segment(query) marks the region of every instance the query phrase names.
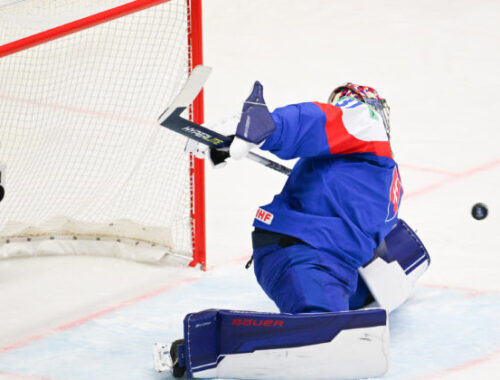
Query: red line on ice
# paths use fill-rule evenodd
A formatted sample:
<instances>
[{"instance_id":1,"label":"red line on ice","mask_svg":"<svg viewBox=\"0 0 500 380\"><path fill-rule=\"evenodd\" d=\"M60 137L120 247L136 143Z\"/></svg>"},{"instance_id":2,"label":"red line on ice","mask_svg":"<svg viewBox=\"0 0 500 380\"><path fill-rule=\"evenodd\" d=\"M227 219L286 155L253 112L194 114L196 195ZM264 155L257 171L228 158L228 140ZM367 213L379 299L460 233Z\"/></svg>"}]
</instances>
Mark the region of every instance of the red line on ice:
<instances>
[{"instance_id":1,"label":"red line on ice","mask_svg":"<svg viewBox=\"0 0 500 380\"><path fill-rule=\"evenodd\" d=\"M425 287L436 288L453 290L457 290L466 292L470 293L467 296L467 297L480 295L485 294L500 294L500 291L496 290L484 290L465 287L459 286L453 286L437 284L421 283L417 284Z\"/></svg>"},{"instance_id":2,"label":"red line on ice","mask_svg":"<svg viewBox=\"0 0 500 380\"><path fill-rule=\"evenodd\" d=\"M53 378L34 376L30 375L18 374L12 373L0 372L0 377L3 376L8 376L8 379L23 380L57 380Z\"/></svg>"},{"instance_id":3,"label":"red line on ice","mask_svg":"<svg viewBox=\"0 0 500 380\"><path fill-rule=\"evenodd\" d=\"M500 165L500 158L471 169L458 173L448 176L448 177L415 191L407 193L404 196L405 199L413 198L429 192L448 184L448 183L464 178L471 176L478 173L492 169Z\"/></svg>"},{"instance_id":4,"label":"red line on ice","mask_svg":"<svg viewBox=\"0 0 500 380\"><path fill-rule=\"evenodd\" d=\"M464 364L453 367L437 373L416 378L414 380L440 379L444 376L451 373L469 369L476 366L488 361L496 358L500 354L500 350L497 351L478 359L468 362Z\"/></svg>"},{"instance_id":5,"label":"red line on ice","mask_svg":"<svg viewBox=\"0 0 500 380\"><path fill-rule=\"evenodd\" d=\"M144 294L122 302L110 307L101 310L70 322L51 329L41 334L34 335L9 345L0 348L0 353L4 353L43 339L57 332L67 330L85 323L96 318L123 308L171 290L183 284L197 280L197 278L184 278L172 283Z\"/></svg>"},{"instance_id":6,"label":"red line on ice","mask_svg":"<svg viewBox=\"0 0 500 380\"><path fill-rule=\"evenodd\" d=\"M68 106L57 104L46 103L38 101L14 97L6 95L0 94L0 99L17 103L29 105L51 109L64 111L71 112L76 114L80 114L93 116L103 118L114 120L118 120L136 123L146 125L159 125L154 121L128 116L102 112Z\"/></svg>"},{"instance_id":7,"label":"red line on ice","mask_svg":"<svg viewBox=\"0 0 500 380\"><path fill-rule=\"evenodd\" d=\"M444 175L449 176L453 176L457 173L446 171L430 168L413 165L405 164L400 164L398 165L400 168L418 171L428 172L436 174Z\"/></svg>"}]
</instances>

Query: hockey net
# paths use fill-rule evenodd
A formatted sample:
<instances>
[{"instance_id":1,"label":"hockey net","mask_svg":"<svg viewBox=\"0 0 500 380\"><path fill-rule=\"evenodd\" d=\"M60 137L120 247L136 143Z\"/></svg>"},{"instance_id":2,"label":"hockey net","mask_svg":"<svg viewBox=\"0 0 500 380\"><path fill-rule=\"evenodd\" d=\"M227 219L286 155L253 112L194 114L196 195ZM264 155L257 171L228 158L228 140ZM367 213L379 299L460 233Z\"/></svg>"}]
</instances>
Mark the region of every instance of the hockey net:
<instances>
[{"instance_id":1,"label":"hockey net","mask_svg":"<svg viewBox=\"0 0 500 380\"><path fill-rule=\"evenodd\" d=\"M201 0L139 0L135 1L103 0L0 0L0 135L0 166L5 197L0 204L0 257L46 254L83 254L120 256L142 261L160 260L168 256L188 259L193 264L205 265L203 213L203 165L183 151L187 140L159 126L157 118L180 90L192 67L201 62ZM201 96L190 109L190 117L202 118Z\"/></svg>"}]
</instances>

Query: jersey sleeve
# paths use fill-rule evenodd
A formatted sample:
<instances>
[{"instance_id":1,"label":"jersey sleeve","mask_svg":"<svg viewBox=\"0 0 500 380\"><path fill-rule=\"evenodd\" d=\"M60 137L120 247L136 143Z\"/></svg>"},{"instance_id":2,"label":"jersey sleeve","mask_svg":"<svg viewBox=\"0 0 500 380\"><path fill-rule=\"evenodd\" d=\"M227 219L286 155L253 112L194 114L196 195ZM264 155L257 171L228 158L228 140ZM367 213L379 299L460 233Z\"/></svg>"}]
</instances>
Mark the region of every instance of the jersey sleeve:
<instances>
[{"instance_id":1,"label":"jersey sleeve","mask_svg":"<svg viewBox=\"0 0 500 380\"><path fill-rule=\"evenodd\" d=\"M378 156L388 157L392 159L392 155L387 135L380 117L366 104L353 99L336 105L313 102L295 104L279 108L272 112L272 117L276 125L276 129L263 144L261 149L270 151L282 159L291 159L299 157L317 157L335 154L372 153Z\"/></svg>"}]
</instances>

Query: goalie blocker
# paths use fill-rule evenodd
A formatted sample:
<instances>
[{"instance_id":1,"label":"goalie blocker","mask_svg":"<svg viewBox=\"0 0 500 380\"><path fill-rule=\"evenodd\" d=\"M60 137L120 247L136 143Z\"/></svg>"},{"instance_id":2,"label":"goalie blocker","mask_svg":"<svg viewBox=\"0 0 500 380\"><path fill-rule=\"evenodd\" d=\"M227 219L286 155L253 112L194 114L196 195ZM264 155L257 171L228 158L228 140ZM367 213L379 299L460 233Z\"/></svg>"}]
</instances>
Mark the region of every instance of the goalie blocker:
<instances>
[{"instance_id":1,"label":"goalie blocker","mask_svg":"<svg viewBox=\"0 0 500 380\"><path fill-rule=\"evenodd\" d=\"M156 371L172 370L176 378L181 376L186 372L188 377L201 378L266 379L310 378L319 379L372 377L384 374L388 369L389 337L386 311L381 309L311 314L281 314L248 312L213 309L187 315L184 320L184 340L174 342L173 347L156 345L154 353Z\"/></svg>"}]
</instances>

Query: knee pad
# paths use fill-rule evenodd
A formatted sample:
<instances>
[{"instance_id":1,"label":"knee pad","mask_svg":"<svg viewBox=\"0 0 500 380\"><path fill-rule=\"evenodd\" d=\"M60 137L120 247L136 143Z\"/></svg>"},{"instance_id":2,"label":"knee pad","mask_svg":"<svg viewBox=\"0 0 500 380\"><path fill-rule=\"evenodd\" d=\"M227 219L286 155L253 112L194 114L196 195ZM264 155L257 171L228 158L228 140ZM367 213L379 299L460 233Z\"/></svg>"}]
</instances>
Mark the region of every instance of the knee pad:
<instances>
[{"instance_id":1,"label":"knee pad","mask_svg":"<svg viewBox=\"0 0 500 380\"><path fill-rule=\"evenodd\" d=\"M348 295L356 286L358 275L355 266L349 266L333 255L304 244L297 244L286 247L275 245L254 250L255 264L255 272L258 282L266 293L275 303L283 313L331 312L349 309Z\"/></svg>"},{"instance_id":2,"label":"knee pad","mask_svg":"<svg viewBox=\"0 0 500 380\"><path fill-rule=\"evenodd\" d=\"M358 270L360 274L378 305L388 311L392 311L402 304L410 295L418 279L427 269L430 264L430 257L425 247L414 231L403 220L399 219L391 231L386 237L383 242L375 251L373 260Z\"/></svg>"}]
</instances>

